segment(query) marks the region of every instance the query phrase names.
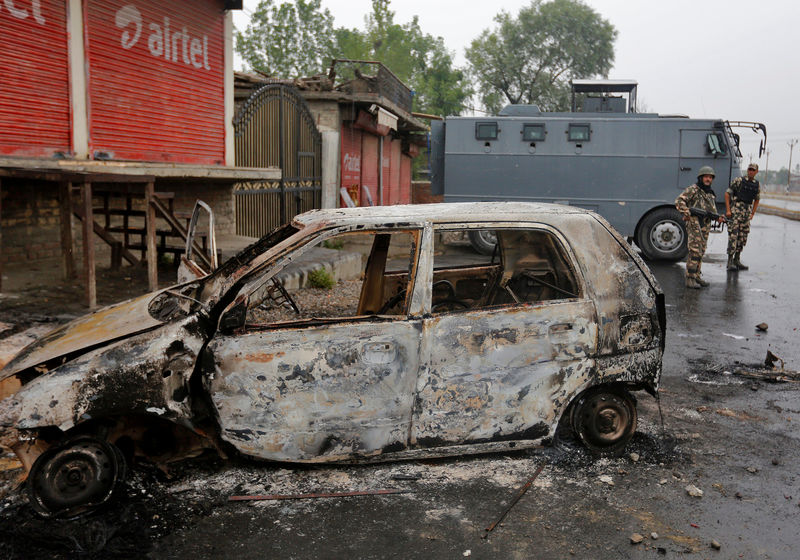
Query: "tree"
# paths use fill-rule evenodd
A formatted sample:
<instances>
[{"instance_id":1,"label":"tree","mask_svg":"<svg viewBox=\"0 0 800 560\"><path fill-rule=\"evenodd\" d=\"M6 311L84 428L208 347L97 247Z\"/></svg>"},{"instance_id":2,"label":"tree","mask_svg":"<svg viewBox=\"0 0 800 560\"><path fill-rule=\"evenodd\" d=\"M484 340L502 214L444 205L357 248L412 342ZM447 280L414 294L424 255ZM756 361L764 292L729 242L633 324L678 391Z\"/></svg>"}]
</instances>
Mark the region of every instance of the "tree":
<instances>
[{"instance_id":1,"label":"tree","mask_svg":"<svg viewBox=\"0 0 800 560\"><path fill-rule=\"evenodd\" d=\"M236 50L250 67L271 76L282 78L308 76L324 72L329 64L334 51L334 37L333 18L329 10L321 8L321 0L298 0L278 4L273 0L261 0L253 14L250 23L244 32L237 32Z\"/></svg>"},{"instance_id":2,"label":"tree","mask_svg":"<svg viewBox=\"0 0 800 560\"><path fill-rule=\"evenodd\" d=\"M366 31L340 28L335 31L337 57L344 58L380 61L415 92L414 110L441 115L454 115L460 112L465 101L472 93L465 71L453 67L452 55L446 48L442 38L423 33L416 16L409 22L403 25L395 23L393 11L389 8L390 0L372 0L373 11L366 19Z\"/></svg>"},{"instance_id":3,"label":"tree","mask_svg":"<svg viewBox=\"0 0 800 560\"><path fill-rule=\"evenodd\" d=\"M466 52L471 74L478 83L481 101L488 111L497 112L504 103L537 104L542 110L567 110L569 106L569 80L576 78L591 78L599 75L606 76L614 60L613 44L617 34L615 28L592 9L578 0L534 0L529 6L522 8L516 18L502 11L494 18L498 25L495 30L486 30L472 42Z\"/></svg>"}]
</instances>

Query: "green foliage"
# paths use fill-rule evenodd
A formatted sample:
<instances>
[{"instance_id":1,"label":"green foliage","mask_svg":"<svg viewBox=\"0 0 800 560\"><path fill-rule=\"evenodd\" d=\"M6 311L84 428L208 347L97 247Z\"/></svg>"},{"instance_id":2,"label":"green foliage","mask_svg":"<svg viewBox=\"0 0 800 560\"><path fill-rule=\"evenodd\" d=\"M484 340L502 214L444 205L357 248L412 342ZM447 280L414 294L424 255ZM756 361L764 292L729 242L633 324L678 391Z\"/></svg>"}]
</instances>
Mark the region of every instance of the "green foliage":
<instances>
[{"instance_id":1,"label":"green foliage","mask_svg":"<svg viewBox=\"0 0 800 560\"><path fill-rule=\"evenodd\" d=\"M329 272L323 268L319 268L310 272L308 276L308 283L311 288L330 289L335 285L335 281Z\"/></svg>"},{"instance_id":2,"label":"green foliage","mask_svg":"<svg viewBox=\"0 0 800 560\"><path fill-rule=\"evenodd\" d=\"M277 78L286 78L308 76L323 73L330 63L334 47L333 18L329 10L321 8L321 0L295 0L291 2L286 1L278 4L273 0L261 0L253 14L250 23L244 32L236 32L236 50L251 68Z\"/></svg>"},{"instance_id":3,"label":"green foliage","mask_svg":"<svg viewBox=\"0 0 800 560\"><path fill-rule=\"evenodd\" d=\"M569 79L606 76L614 61L614 43L617 33L613 25L579 0L533 0L529 6L522 8L516 18L505 12L500 12L495 18L497 29L485 31L472 42L466 53L472 75L479 85L479 92L482 103L490 112L498 112L505 103L537 104L543 110L569 110Z\"/></svg>"},{"instance_id":4,"label":"green foliage","mask_svg":"<svg viewBox=\"0 0 800 560\"><path fill-rule=\"evenodd\" d=\"M336 239L324 240L322 243L322 247L336 250L340 250L344 247L344 242L339 238L334 238Z\"/></svg>"},{"instance_id":5,"label":"green foliage","mask_svg":"<svg viewBox=\"0 0 800 560\"><path fill-rule=\"evenodd\" d=\"M390 0L372 0L373 11L366 19L366 27L364 31L340 28L335 33L337 57L361 60L373 60L381 62L415 92L414 110L443 116L458 114L472 91L466 73L453 67L452 54L446 48L442 38L423 33L416 16L409 22L403 25L394 22L394 12L389 9Z\"/></svg>"}]
</instances>

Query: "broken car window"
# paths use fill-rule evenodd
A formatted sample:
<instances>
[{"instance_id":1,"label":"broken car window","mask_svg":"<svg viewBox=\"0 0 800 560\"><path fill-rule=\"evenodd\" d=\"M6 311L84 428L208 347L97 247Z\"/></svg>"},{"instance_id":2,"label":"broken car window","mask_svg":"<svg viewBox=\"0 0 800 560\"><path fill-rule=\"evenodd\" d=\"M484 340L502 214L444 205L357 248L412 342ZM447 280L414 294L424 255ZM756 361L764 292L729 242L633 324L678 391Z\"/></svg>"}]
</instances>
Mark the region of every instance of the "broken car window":
<instances>
[{"instance_id":1,"label":"broken car window","mask_svg":"<svg viewBox=\"0 0 800 560\"><path fill-rule=\"evenodd\" d=\"M554 234L547 230L527 229L478 230L483 237L497 239L497 248L494 255L489 256L477 253L469 244L458 241L460 232L442 230L435 236L434 271L432 285L432 313L439 313L512 304L526 304L580 297L580 289L568 257Z\"/></svg>"},{"instance_id":2,"label":"broken car window","mask_svg":"<svg viewBox=\"0 0 800 560\"><path fill-rule=\"evenodd\" d=\"M327 318L349 318L375 315L404 316L407 307L409 280L416 251L415 235L408 231L394 232L371 231L341 234L325 238L321 237L307 246L302 247L298 256L292 256L289 263L270 280L250 296L246 321L248 326L261 326L290 321L300 321ZM304 270L304 262L336 262L335 266Z\"/></svg>"}]
</instances>

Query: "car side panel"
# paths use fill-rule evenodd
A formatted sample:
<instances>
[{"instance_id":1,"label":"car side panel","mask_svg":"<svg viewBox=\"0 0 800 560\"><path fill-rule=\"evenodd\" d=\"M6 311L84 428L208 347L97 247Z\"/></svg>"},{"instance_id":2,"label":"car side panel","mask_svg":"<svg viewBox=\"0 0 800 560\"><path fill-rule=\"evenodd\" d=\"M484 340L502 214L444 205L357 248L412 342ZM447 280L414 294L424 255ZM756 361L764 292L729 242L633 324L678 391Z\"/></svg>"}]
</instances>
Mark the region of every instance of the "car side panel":
<instances>
[{"instance_id":1,"label":"car side panel","mask_svg":"<svg viewBox=\"0 0 800 560\"><path fill-rule=\"evenodd\" d=\"M206 384L218 416L222 438L246 455L264 459L294 461L333 461L355 456L368 456L403 448L408 444L413 396L419 364L420 321L395 320L354 322L247 332L241 334L217 335L207 348L215 371L206 375Z\"/></svg>"},{"instance_id":2,"label":"car side panel","mask_svg":"<svg viewBox=\"0 0 800 560\"><path fill-rule=\"evenodd\" d=\"M422 353L428 357L420 375L414 412L412 444L431 446L509 439L533 439L551 434L563 409L575 392L587 384L591 376L597 331L594 306L590 300L566 300L544 304L446 314L427 320L424 329L427 346Z\"/></svg>"}]
</instances>

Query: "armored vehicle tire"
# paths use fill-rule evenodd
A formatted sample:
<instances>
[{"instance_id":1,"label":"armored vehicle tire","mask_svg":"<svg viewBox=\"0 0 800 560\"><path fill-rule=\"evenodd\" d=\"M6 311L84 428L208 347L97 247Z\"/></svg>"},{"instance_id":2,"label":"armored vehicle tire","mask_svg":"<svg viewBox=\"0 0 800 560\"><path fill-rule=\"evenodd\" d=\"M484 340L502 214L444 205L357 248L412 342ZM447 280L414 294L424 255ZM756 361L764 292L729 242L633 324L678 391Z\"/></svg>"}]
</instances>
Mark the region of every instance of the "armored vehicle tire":
<instances>
[{"instance_id":1,"label":"armored vehicle tire","mask_svg":"<svg viewBox=\"0 0 800 560\"><path fill-rule=\"evenodd\" d=\"M470 231L468 234L469 239L472 246L478 253L485 255L492 255L495 249L497 242L497 238L493 231L481 230L476 231Z\"/></svg>"},{"instance_id":2,"label":"armored vehicle tire","mask_svg":"<svg viewBox=\"0 0 800 560\"><path fill-rule=\"evenodd\" d=\"M636 243L647 260L667 260L678 261L686 257L688 250L686 229L681 214L674 208L659 208L646 215L642 220L637 231Z\"/></svg>"},{"instance_id":3,"label":"armored vehicle tire","mask_svg":"<svg viewBox=\"0 0 800 560\"><path fill-rule=\"evenodd\" d=\"M572 407L571 414L572 427L578 438L592 453L603 456L616 456L620 454L635 433L638 419L635 402L628 392L623 389L614 387L598 387L581 395Z\"/></svg>"}]
</instances>

